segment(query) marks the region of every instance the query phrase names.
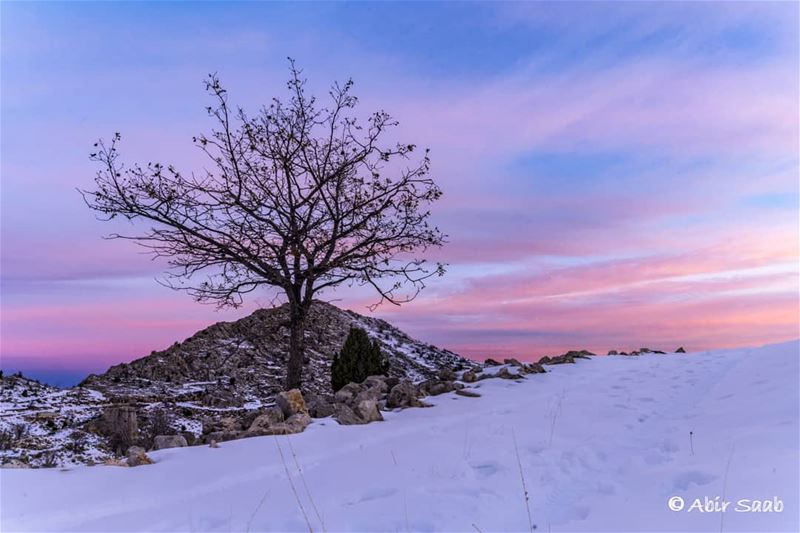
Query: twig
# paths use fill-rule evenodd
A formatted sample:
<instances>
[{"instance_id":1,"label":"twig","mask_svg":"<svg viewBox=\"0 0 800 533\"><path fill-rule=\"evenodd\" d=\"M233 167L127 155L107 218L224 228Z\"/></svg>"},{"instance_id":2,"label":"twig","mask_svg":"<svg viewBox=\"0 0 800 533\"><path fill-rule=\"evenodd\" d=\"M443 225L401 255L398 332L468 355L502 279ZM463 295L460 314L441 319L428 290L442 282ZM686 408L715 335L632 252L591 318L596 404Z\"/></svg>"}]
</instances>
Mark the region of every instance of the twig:
<instances>
[{"instance_id":1,"label":"twig","mask_svg":"<svg viewBox=\"0 0 800 533\"><path fill-rule=\"evenodd\" d=\"M313 529L308 516L303 505L293 482L281 448L278 441L277 436L275 436L275 443L277 448L279 452L280 458L284 468L289 483L294 496L298 505L307 524L310 533L313 533Z\"/></svg>"},{"instance_id":2,"label":"twig","mask_svg":"<svg viewBox=\"0 0 800 533\"><path fill-rule=\"evenodd\" d=\"M251 514L246 527L246 532L249 533L252 522L260 508L263 504L269 492L269 489L267 489L262 496L259 502Z\"/></svg>"},{"instance_id":3,"label":"twig","mask_svg":"<svg viewBox=\"0 0 800 533\"><path fill-rule=\"evenodd\" d=\"M691 455L694 455L693 444L693 431L690 431L689 433L690 445Z\"/></svg>"},{"instance_id":4,"label":"twig","mask_svg":"<svg viewBox=\"0 0 800 533\"><path fill-rule=\"evenodd\" d=\"M554 434L554 429L556 424L557 418L560 413L563 397L563 392L558 398L558 403L555 405L551 422L551 429L549 439L548 447L551 447Z\"/></svg>"},{"instance_id":5,"label":"twig","mask_svg":"<svg viewBox=\"0 0 800 533\"><path fill-rule=\"evenodd\" d=\"M725 500L727 484L728 475L735 447L735 442L731 445L731 449L727 463L723 481L722 499L723 503ZM724 520L725 512L720 513L720 533L723 531Z\"/></svg>"},{"instance_id":6,"label":"twig","mask_svg":"<svg viewBox=\"0 0 800 533\"><path fill-rule=\"evenodd\" d=\"M533 532L535 528L533 524L532 519L529 502L529 495L527 489L517 444L514 428L512 426L512 437L519 469L524 495L525 504L527 512L528 519L530 531Z\"/></svg>"},{"instance_id":7,"label":"twig","mask_svg":"<svg viewBox=\"0 0 800 533\"><path fill-rule=\"evenodd\" d=\"M472 527L479 533L483 533L481 529L474 523L472 523Z\"/></svg>"},{"instance_id":8,"label":"twig","mask_svg":"<svg viewBox=\"0 0 800 533\"><path fill-rule=\"evenodd\" d=\"M293 458L296 467L302 482L305 492L320 523L324 532L326 532L324 521L317 507L308 487L302 470L299 463L289 436L287 434L286 439L289 445Z\"/></svg>"}]
</instances>

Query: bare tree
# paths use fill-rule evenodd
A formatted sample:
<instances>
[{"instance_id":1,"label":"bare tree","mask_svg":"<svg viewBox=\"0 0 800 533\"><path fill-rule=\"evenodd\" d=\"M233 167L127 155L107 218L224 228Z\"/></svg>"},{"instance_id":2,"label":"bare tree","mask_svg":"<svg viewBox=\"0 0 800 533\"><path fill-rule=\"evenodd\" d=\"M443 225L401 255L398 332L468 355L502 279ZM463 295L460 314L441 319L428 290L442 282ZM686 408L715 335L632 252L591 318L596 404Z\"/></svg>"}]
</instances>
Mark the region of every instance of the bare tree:
<instances>
[{"instance_id":1,"label":"bare tree","mask_svg":"<svg viewBox=\"0 0 800 533\"><path fill-rule=\"evenodd\" d=\"M210 75L205 86L215 103L206 110L217 124L210 134L192 139L212 163L200 173L183 174L173 166L154 163L126 167L120 161L118 132L110 143L97 142L91 158L103 165L95 180L96 190L80 190L87 204L105 219L119 217L147 222L147 229L134 235L111 234L110 238L132 239L149 249L156 258L167 258L170 269L162 283L189 292L196 300L224 306L240 306L243 295L263 287L273 287L286 297L290 312L290 341L286 387L297 387L301 384L304 332L307 315L315 294L343 283L369 285L378 292L379 302L398 304L412 300L432 275L443 275L443 264L431 265L418 255L430 247L443 245L445 236L429 222L428 206L442 195L429 173L430 165L427 148L418 160L411 160L416 145L385 142L385 134L398 123L385 111L377 111L362 122L353 114L358 100L351 93L353 81L331 86L328 106L319 105L315 97L305 94L306 80L290 58L289 99L275 99L251 118L242 108L229 106L227 93L215 75Z\"/></svg>"}]
</instances>

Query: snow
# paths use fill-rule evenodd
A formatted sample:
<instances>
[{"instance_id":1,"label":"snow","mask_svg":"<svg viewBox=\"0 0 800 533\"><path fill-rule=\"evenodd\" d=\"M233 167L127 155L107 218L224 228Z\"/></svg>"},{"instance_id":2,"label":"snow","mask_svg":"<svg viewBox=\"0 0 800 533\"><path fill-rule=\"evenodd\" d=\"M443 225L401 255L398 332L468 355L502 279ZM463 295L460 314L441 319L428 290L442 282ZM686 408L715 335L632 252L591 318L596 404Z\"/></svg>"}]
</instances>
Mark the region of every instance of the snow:
<instances>
[{"instance_id":1,"label":"snow","mask_svg":"<svg viewBox=\"0 0 800 533\"><path fill-rule=\"evenodd\" d=\"M546 368L551 371L521 380L487 379L476 384L480 399L448 394L426 399L434 407L385 413L386 422L359 426L339 426L332 419L318 420L299 435L254 438L222 443L219 448L197 447L151 452L155 465L132 468L106 466L0 471L0 530L5 531L163 531L308 531L304 512L314 531L530 531L522 481L528 489L531 521L540 531L798 531L798 372L800 344L795 341L761 348L686 354L599 357ZM735 512L738 500L772 500L782 501L782 512ZM718 497L733 502L727 512L686 512L695 499ZM687 506L677 513L668 509L669 499L680 496Z\"/></svg>"}]
</instances>

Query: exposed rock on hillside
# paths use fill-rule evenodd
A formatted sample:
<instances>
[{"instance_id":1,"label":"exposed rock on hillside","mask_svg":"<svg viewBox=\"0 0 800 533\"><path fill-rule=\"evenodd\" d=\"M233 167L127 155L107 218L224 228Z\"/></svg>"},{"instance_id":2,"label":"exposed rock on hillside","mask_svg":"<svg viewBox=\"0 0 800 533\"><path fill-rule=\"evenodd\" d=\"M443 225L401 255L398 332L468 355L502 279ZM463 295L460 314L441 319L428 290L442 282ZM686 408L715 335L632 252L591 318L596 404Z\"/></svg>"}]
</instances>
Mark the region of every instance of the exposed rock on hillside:
<instances>
[{"instance_id":1,"label":"exposed rock on hillside","mask_svg":"<svg viewBox=\"0 0 800 533\"><path fill-rule=\"evenodd\" d=\"M261 309L238 321L217 323L166 349L126 364L115 365L102 375L91 375L80 385L101 391L110 397L119 396L144 400L168 397L190 403L189 407L252 408L271 402L274 395L280 391L284 380L289 336L287 305L272 309ZM315 302L309 314L306 336L306 359L304 371L304 392L327 393L330 387L330 367L333 356L342 346L351 326L364 328L371 337L378 340L391 365L390 375L417 381L434 377L441 368L463 369L470 363L456 354L413 339L385 321L344 310L323 302Z\"/></svg>"}]
</instances>

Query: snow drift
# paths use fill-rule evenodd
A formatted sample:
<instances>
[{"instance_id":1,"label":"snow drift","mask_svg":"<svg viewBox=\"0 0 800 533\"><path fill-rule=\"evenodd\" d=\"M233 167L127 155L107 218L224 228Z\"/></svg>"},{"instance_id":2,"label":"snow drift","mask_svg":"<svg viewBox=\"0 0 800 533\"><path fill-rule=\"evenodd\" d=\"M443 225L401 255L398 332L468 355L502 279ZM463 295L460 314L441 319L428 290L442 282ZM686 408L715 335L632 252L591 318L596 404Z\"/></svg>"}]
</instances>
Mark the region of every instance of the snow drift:
<instances>
[{"instance_id":1,"label":"snow drift","mask_svg":"<svg viewBox=\"0 0 800 533\"><path fill-rule=\"evenodd\" d=\"M4 531L309 531L531 531L543 531L800 531L798 516L798 341L759 348L687 354L597 357L577 365L562 365L520 381L492 379L473 385L480 399L447 394L428 399L435 407L385 413L386 422L360 426L340 426L330 419L316 420L303 434L254 438L222 443L218 449L203 447L162 450L151 454L157 464L135 468L97 467L0 471L0 528ZM713 502L731 501L725 512L713 510ZM697 509L711 500L711 511Z\"/></svg>"}]
</instances>

